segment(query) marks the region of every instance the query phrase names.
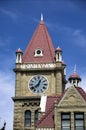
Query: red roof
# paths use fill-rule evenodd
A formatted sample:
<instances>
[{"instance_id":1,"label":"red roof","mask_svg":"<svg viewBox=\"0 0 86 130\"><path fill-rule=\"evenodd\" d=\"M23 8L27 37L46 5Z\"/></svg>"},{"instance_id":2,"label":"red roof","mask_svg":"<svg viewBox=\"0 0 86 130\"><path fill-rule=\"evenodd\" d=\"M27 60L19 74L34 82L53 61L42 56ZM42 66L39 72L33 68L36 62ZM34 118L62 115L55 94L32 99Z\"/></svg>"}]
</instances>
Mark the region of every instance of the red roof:
<instances>
[{"instance_id":1,"label":"red roof","mask_svg":"<svg viewBox=\"0 0 86 130\"><path fill-rule=\"evenodd\" d=\"M80 76L76 73L74 73L70 75L69 80L72 79L79 79L81 82L81 80Z\"/></svg>"},{"instance_id":2,"label":"red roof","mask_svg":"<svg viewBox=\"0 0 86 130\"><path fill-rule=\"evenodd\" d=\"M80 87L76 87L76 88L85 101L86 101L86 92Z\"/></svg>"},{"instance_id":3,"label":"red roof","mask_svg":"<svg viewBox=\"0 0 86 130\"><path fill-rule=\"evenodd\" d=\"M55 51L51 38L45 25L43 21L40 21L40 22L34 33L32 38L25 51L23 55L23 63L39 63L54 62L55 60ZM43 56L38 56L40 57L34 56L34 53L36 49L39 49L43 51Z\"/></svg>"},{"instance_id":4,"label":"red roof","mask_svg":"<svg viewBox=\"0 0 86 130\"><path fill-rule=\"evenodd\" d=\"M46 112L54 105L55 101L58 102L60 101L61 97L61 95L57 95L55 96L48 96L47 99L46 108Z\"/></svg>"},{"instance_id":5,"label":"red roof","mask_svg":"<svg viewBox=\"0 0 86 130\"><path fill-rule=\"evenodd\" d=\"M54 122L53 118L54 112L54 108L52 106L47 113L47 114L44 115L41 119L36 125L37 128L47 128L45 127L49 128L53 128L54 126Z\"/></svg>"},{"instance_id":6,"label":"red roof","mask_svg":"<svg viewBox=\"0 0 86 130\"><path fill-rule=\"evenodd\" d=\"M68 89L66 90L65 91L62 95L50 96L47 97L46 110L45 115L40 119L36 125L36 128L54 128L54 104L55 102L59 103L60 99L61 100L65 93L66 91L67 93ZM75 87L84 100L86 101L86 93L83 89L79 87Z\"/></svg>"}]
</instances>

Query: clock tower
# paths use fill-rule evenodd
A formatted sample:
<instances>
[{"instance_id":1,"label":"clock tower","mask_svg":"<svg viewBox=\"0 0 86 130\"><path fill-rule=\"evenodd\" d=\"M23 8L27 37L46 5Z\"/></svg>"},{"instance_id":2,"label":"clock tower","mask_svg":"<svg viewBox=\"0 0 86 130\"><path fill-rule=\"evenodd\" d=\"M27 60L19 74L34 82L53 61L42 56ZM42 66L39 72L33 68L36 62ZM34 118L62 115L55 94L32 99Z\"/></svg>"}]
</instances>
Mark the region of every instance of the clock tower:
<instances>
[{"instance_id":1,"label":"clock tower","mask_svg":"<svg viewBox=\"0 0 86 130\"><path fill-rule=\"evenodd\" d=\"M64 62L62 60L62 50L60 47L54 48L51 38L49 34L46 26L43 20L43 16L42 16L40 21L24 53L22 51L20 48L16 51L16 65L14 69L15 75L16 73L15 82L15 97L13 97L14 105L14 123L13 130L35 130L35 123L39 120L42 115L42 114L40 111L40 104L41 96L44 95L48 96L52 95L53 96L58 94L58 95L62 94L65 88L66 80L66 71L65 73L66 66Z\"/></svg>"}]
</instances>

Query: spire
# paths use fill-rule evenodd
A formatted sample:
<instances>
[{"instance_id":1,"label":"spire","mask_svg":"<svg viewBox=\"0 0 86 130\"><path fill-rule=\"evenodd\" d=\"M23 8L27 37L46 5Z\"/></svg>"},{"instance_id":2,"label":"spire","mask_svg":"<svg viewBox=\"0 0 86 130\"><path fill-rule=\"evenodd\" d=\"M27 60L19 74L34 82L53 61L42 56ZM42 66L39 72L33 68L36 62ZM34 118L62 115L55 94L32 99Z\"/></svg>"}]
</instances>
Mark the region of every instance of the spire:
<instances>
[{"instance_id":1,"label":"spire","mask_svg":"<svg viewBox=\"0 0 86 130\"><path fill-rule=\"evenodd\" d=\"M41 12L41 21L43 21L43 14Z\"/></svg>"},{"instance_id":2,"label":"spire","mask_svg":"<svg viewBox=\"0 0 86 130\"><path fill-rule=\"evenodd\" d=\"M74 73L76 73L76 65L75 63L74 69Z\"/></svg>"}]
</instances>

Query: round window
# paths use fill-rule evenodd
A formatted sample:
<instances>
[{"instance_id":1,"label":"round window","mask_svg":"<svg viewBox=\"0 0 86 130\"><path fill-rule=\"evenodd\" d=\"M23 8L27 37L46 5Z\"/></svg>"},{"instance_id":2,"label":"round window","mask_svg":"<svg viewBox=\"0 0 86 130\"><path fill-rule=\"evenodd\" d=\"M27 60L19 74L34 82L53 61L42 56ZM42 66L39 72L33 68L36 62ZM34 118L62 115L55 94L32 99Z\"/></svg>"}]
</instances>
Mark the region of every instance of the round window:
<instances>
[{"instance_id":1,"label":"round window","mask_svg":"<svg viewBox=\"0 0 86 130\"><path fill-rule=\"evenodd\" d=\"M41 54L41 50L37 50L37 54Z\"/></svg>"}]
</instances>

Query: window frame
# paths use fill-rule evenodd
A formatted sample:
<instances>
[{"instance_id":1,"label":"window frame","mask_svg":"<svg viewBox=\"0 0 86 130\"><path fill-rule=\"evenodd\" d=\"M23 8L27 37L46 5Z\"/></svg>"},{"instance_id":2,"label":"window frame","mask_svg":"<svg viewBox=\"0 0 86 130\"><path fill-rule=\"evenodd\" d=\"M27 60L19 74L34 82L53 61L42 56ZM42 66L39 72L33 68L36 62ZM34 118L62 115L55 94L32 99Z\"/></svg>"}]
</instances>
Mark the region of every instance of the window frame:
<instances>
[{"instance_id":1,"label":"window frame","mask_svg":"<svg viewBox=\"0 0 86 130\"><path fill-rule=\"evenodd\" d=\"M34 56L37 57L42 57L43 55L43 50L39 48L37 48L34 52ZM38 53L39 52L41 53Z\"/></svg>"},{"instance_id":2,"label":"window frame","mask_svg":"<svg viewBox=\"0 0 86 130\"><path fill-rule=\"evenodd\" d=\"M34 115L34 123L37 123L38 121L38 110L39 109L35 110Z\"/></svg>"},{"instance_id":3,"label":"window frame","mask_svg":"<svg viewBox=\"0 0 86 130\"><path fill-rule=\"evenodd\" d=\"M76 112L78 113L74 113L74 130L79 130L77 129L82 128L82 130L85 130L85 125L84 121L85 123L84 116L84 112L79 112L81 113ZM82 118L78 117L77 119L76 115L83 115L83 117ZM80 126L80 121L84 122L81 124L84 124ZM77 126L76 122L79 122L79 126Z\"/></svg>"},{"instance_id":4,"label":"window frame","mask_svg":"<svg viewBox=\"0 0 86 130\"><path fill-rule=\"evenodd\" d=\"M26 110L25 113L24 122L24 126L27 127L31 127L31 111L30 110ZM27 122L28 122L28 123L27 124Z\"/></svg>"}]
</instances>

